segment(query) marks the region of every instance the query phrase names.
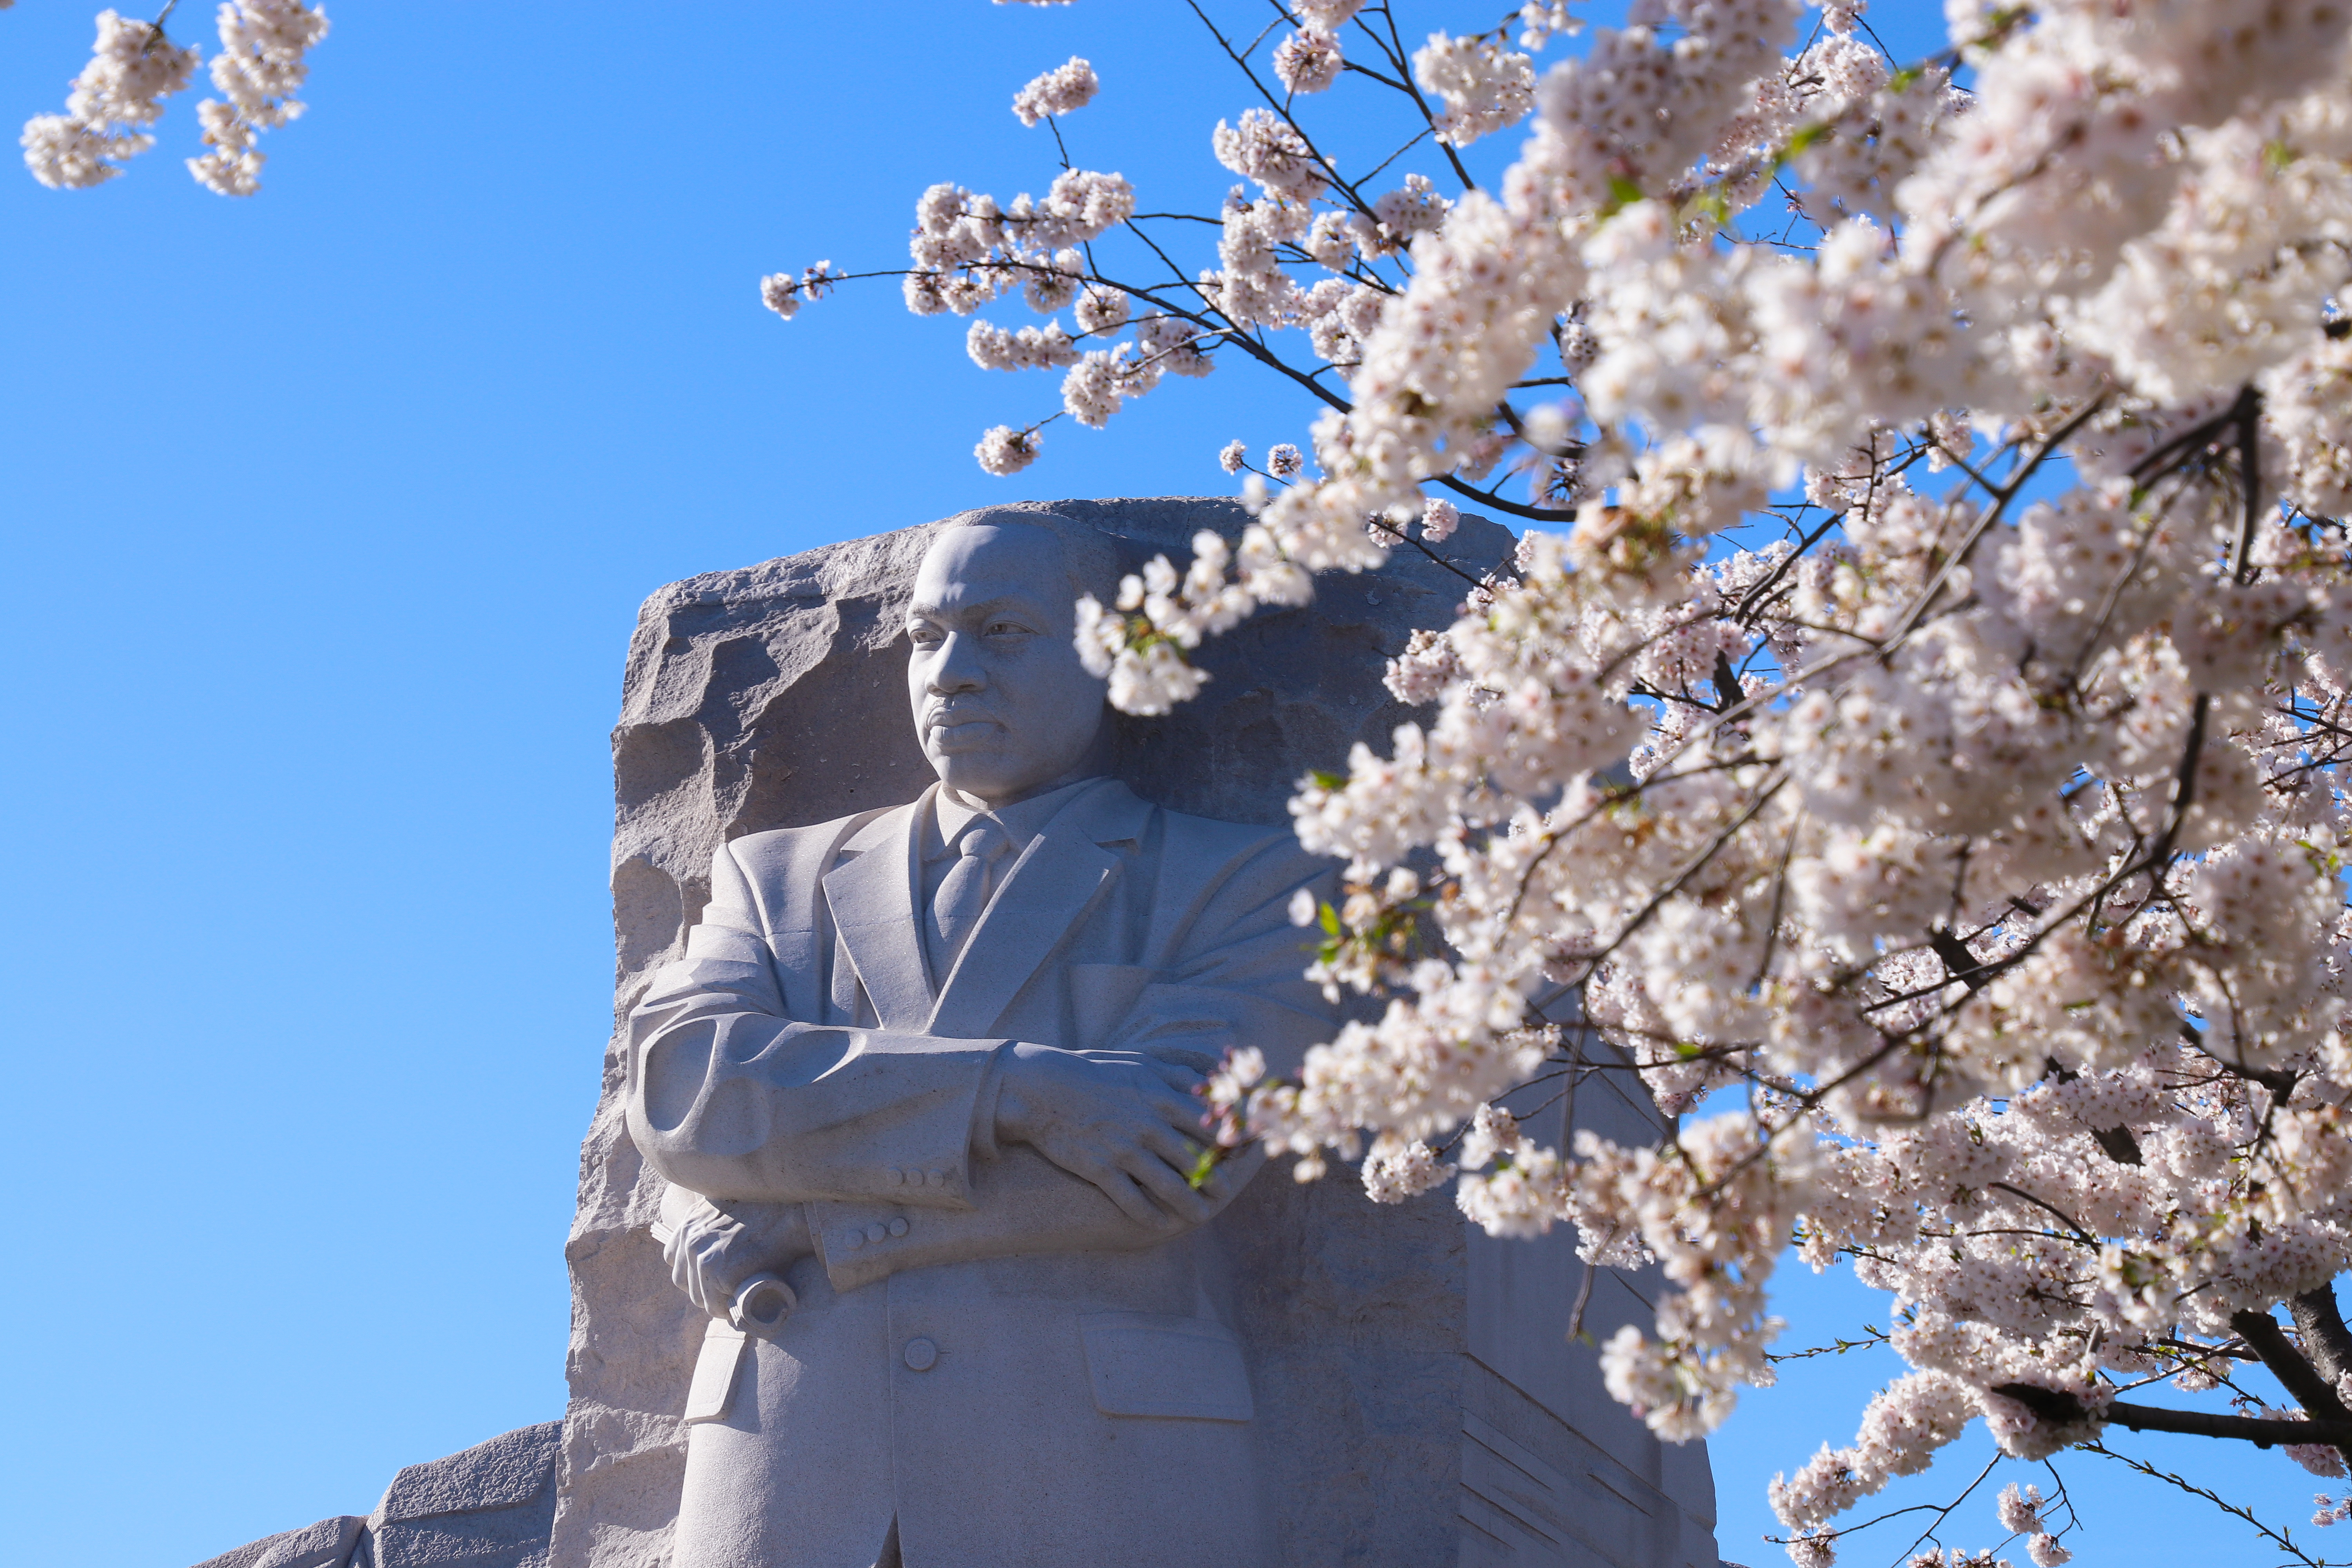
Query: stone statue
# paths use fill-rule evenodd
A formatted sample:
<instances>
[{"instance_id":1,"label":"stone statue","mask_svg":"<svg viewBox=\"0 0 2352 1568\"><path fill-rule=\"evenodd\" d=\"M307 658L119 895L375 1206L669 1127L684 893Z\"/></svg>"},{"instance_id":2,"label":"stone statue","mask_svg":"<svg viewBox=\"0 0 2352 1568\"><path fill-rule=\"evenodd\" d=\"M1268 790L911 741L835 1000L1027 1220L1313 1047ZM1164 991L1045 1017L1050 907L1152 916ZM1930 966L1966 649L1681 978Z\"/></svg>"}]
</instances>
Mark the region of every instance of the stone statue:
<instances>
[{"instance_id":1,"label":"stone statue","mask_svg":"<svg viewBox=\"0 0 2352 1568\"><path fill-rule=\"evenodd\" d=\"M665 586L646 602L631 645L614 744L615 1018L566 1253L575 1288L566 1416L400 1473L369 1519L336 1517L237 1549L210 1568L707 1568L710 1565L1266 1563L1385 1568L1717 1568L1706 1447L1662 1444L1604 1392L1591 1341L1651 1319L1648 1270L1584 1270L1567 1226L1531 1241L1486 1237L1441 1194L1377 1209L1344 1169L1307 1185L1234 1166L1197 1191L1184 1181L1192 1074L1230 1039L1286 1055L1328 1029L1282 906L1314 872L1291 848L1286 805L1299 777L1418 717L1381 679L1414 629L1445 625L1480 574L1509 568L1515 539L1473 516L1438 550L1400 549L1379 569L1320 578L1311 605L1264 612L1197 650L1210 684L1169 716L1102 723L1099 692L1067 657L1071 595L1212 530L1236 540L1249 517L1225 497L1029 501L942 526L904 527ZM1539 1084L1511 1107L1549 1144L1585 1126L1628 1143L1657 1134L1659 1114L1624 1072L1604 1071L1570 1094ZM1004 577L1048 629L997 630L971 623ZM896 718L913 674L917 725Z\"/></svg>"},{"instance_id":2,"label":"stone statue","mask_svg":"<svg viewBox=\"0 0 2352 1568\"><path fill-rule=\"evenodd\" d=\"M1249 1159L1203 1171L1195 1088L1228 1046L1258 1046L1280 1068L1332 1030L1332 1012L1307 982L1289 905L1325 875L1286 831L1210 821L1147 804L1114 777L1103 689L1073 648L1073 600L1115 593L1117 561L1098 534L1052 512L969 512L935 529L907 608L908 696L935 784L910 804L735 839L718 849L701 920L633 1015L625 1096L632 1141L670 1186L661 1220L675 1280L711 1316L685 1412L690 1426L674 1550L677 1568L868 1568L872 1564L1255 1568L1274 1562L1247 1373L1213 1222L1256 1168Z\"/></svg>"}]
</instances>

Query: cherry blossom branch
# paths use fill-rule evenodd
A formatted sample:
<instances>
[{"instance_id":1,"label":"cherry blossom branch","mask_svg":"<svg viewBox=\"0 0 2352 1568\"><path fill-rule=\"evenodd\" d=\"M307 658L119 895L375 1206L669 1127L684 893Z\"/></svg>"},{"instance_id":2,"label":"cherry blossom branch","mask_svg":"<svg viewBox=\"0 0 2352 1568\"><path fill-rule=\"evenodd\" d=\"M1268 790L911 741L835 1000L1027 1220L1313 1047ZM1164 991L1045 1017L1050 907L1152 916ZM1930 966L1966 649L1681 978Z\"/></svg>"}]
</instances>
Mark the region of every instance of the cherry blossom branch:
<instances>
[{"instance_id":1,"label":"cherry blossom branch","mask_svg":"<svg viewBox=\"0 0 2352 1568\"><path fill-rule=\"evenodd\" d=\"M2327 1562L2311 1557L2294 1543L2289 1533L2269 1528L2246 1508L2231 1502L2215 1492L2126 1455L2117 1453L2098 1441L2078 1445L2084 1451L2118 1461L2135 1471L2200 1498L2245 1522L2307 1568L2347 1568L2343 1563Z\"/></svg>"},{"instance_id":2,"label":"cherry blossom branch","mask_svg":"<svg viewBox=\"0 0 2352 1568\"><path fill-rule=\"evenodd\" d=\"M149 37L142 50L142 58L151 51L158 42L163 40L165 24L179 4L181 0L166 0L166 4L148 26Z\"/></svg>"},{"instance_id":3,"label":"cherry blossom branch","mask_svg":"<svg viewBox=\"0 0 2352 1568\"><path fill-rule=\"evenodd\" d=\"M1402 529L1383 519L1376 519L1370 526L1397 542L1413 549L1429 561L1465 582L1475 590L1486 586L1488 579L1472 574L1450 559L1437 553L1423 541L1411 536Z\"/></svg>"},{"instance_id":4,"label":"cherry blossom branch","mask_svg":"<svg viewBox=\"0 0 2352 1568\"><path fill-rule=\"evenodd\" d=\"M1858 1523L1840 1528L1833 1533L1838 1540L1854 1535L1885 1522L1924 1511L1937 1516L1930 1525L1896 1556L1897 1563L1906 1562L1920 1545L1932 1539L1947 1519L1982 1484L2002 1459L1998 1455L1983 1468L1948 1504L1919 1503L1887 1510ZM1767 1534L1762 1539L1772 1543L1790 1547L1792 1538Z\"/></svg>"},{"instance_id":5,"label":"cherry blossom branch","mask_svg":"<svg viewBox=\"0 0 2352 1568\"><path fill-rule=\"evenodd\" d=\"M2233 580L2242 587L2252 582L2255 567L2252 559L2257 525L2262 511L2259 428L2262 403L2261 393L2250 384L2241 394L2236 407L2237 450L2240 455L2242 521L2233 553L2231 569Z\"/></svg>"},{"instance_id":6,"label":"cherry blossom branch","mask_svg":"<svg viewBox=\"0 0 2352 1568\"><path fill-rule=\"evenodd\" d=\"M1373 216L1372 208L1329 159L1318 150L1305 130L1269 90L1250 66L1245 54L1236 51L1223 33L1200 7L1196 0L1184 1L1236 68L1240 69L1271 111L1297 135L1309 154L1327 175L1332 186L1343 192L1356 210L1369 219Z\"/></svg>"},{"instance_id":7,"label":"cherry blossom branch","mask_svg":"<svg viewBox=\"0 0 2352 1568\"><path fill-rule=\"evenodd\" d=\"M2000 519L2029 481L2063 444L2093 418L2111 395L2104 390L2089 399L2038 447L1991 498L1958 546L1948 555L1890 635L1881 641L1882 649L1890 650L1905 641L1942 592L1952 574L1967 563L1984 533Z\"/></svg>"},{"instance_id":8,"label":"cherry blossom branch","mask_svg":"<svg viewBox=\"0 0 2352 1568\"><path fill-rule=\"evenodd\" d=\"M2071 1394L2026 1383L2003 1383L1990 1391L2018 1402L2041 1418L2065 1426L2099 1419L2137 1431L2153 1431L2250 1442L2258 1447L2319 1442L2340 1447L2352 1443L2352 1421L2326 1421L2229 1415L2113 1401L2095 1411Z\"/></svg>"},{"instance_id":9,"label":"cherry blossom branch","mask_svg":"<svg viewBox=\"0 0 2352 1568\"><path fill-rule=\"evenodd\" d=\"M1861 1338L1848 1340L1841 1336L1829 1345L1811 1347L1802 1351L1787 1352L1765 1352L1764 1360L1774 1364L1829 1355L1841 1355L1855 1350L1868 1349L1887 1343L1890 1337L1886 1331L1869 1324L1864 1324Z\"/></svg>"},{"instance_id":10,"label":"cherry blossom branch","mask_svg":"<svg viewBox=\"0 0 2352 1568\"><path fill-rule=\"evenodd\" d=\"M2347 1330L2331 1282L2292 1298L2286 1303L2303 1342L2304 1349L2330 1384L2336 1384L2352 1372L2352 1330Z\"/></svg>"},{"instance_id":11,"label":"cherry blossom branch","mask_svg":"<svg viewBox=\"0 0 2352 1568\"><path fill-rule=\"evenodd\" d=\"M1388 29L1389 38L1384 42L1360 14L1357 24L1375 43L1397 72L1399 79L1378 79L1402 92L1410 100L1433 135L1436 128L1435 118L1419 89L1412 85L1409 65L1391 6L1377 7ZM1479 188L1454 150L1442 141L1437 142L1465 191Z\"/></svg>"},{"instance_id":12,"label":"cherry blossom branch","mask_svg":"<svg viewBox=\"0 0 2352 1568\"><path fill-rule=\"evenodd\" d=\"M2325 1378L2287 1338L2268 1310L2241 1310L2231 1316L2231 1326L2260 1357L2264 1365L2315 1422L2326 1421L2341 1428L2352 1442L2352 1411L2347 1411L2331 1380ZM2337 1449L2352 1461L2352 1447L2338 1441Z\"/></svg>"},{"instance_id":13,"label":"cherry blossom branch","mask_svg":"<svg viewBox=\"0 0 2352 1568\"><path fill-rule=\"evenodd\" d=\"M1998 1455L1949 1502L1936 1510L1936 1519L1899 1556L1906 1562L1923 1544L1936 1538L1936 1534L1951 1514L1979 1488L2001 1461Z\"/></svg>"},{"instance_id":14,"label":"cherry blossom branch","mask_svg":"<svg viewBox=\"0 0 2352 1568\"><path fill-rule=\"evenodd\" d=\"M2099 1245L2099 1239L2075 1220L2047 1202L2006 1182L1996 1181L1989 1184L1990 1187L2008 1193L2052 1215L2066 1226L2073 1239L2077 1243L2095 1249Z\"/></svg>"}]
</instances>

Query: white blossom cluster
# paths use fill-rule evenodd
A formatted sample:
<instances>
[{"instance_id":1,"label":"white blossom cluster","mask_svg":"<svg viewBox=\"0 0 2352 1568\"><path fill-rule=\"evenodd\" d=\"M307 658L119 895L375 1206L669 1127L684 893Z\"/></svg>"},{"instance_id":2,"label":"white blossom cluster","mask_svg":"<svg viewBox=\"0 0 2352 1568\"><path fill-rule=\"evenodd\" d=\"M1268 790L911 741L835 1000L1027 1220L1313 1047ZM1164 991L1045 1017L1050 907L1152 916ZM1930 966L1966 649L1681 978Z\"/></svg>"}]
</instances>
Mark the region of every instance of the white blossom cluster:
<instances>
[{"instance_id":1,"label":"white blossom cluster","mask_svg":"<svg viewBox=\"0 0 2352 1568\"><path fill-rule=\"evenodd\" d=\"M1039 444L1034 428L1018 431L1000 425L987 431L975 447L975 455L984 471L1002 477L1019 471L1035 459L1039 451Z\"/></svg>"},{"instance_id":2,"label":"white blossom cluster","mask_svg":"<svg viewBox=\"0 0 2352 1568\"><path fill-rule=\"evenodd\" d=\"M321 6L304 5L299 0L224 0L216 14L220 49L209 66L212 83L223 98L200 101L197 111L210 152L186 162L197 181L220 195L242 196L256 193L266 157L254 144L261 130L281 127L305 111L306 105L291 96L308 78L307 51L325 37L330 26Z\"/></svg>"},{"instance_id":3,"label":"white blossom cluster","mask_svg":"<svg viewBox=\"0 0 2352 1568\"><path fill-rule=\"evenodd\" d=\"M1089 671L1108 679L1115 706L1131 713L1161 713L1195 694L1207 677L1181 658L1180 652L1197 647L1203 638L1236 626L1259 602L1225 580L1225 571L1236 553L1213 531L1203 531L1193 539L1193 562L1181 578L1164 556L1155 557L1141 574L1125 576L1113 611L1108 611L1089 594L1077 605L1077 648ZM1245 531L1238 553L1244 571L1268 575L1282 569L1272 558L1272 542L1260 530ZM1310 594L1305 573L1292 572L1293 602L1304 603Z\"/></svg>"},{"instance_id":4,"label":"white blossom cluster","mask_svg":"<svg viewBox=\"0 0 2352 1568\"><path fill-rule=\"evenodd\" d=\"M1244 348L1345 393L1297 447L1224 447L1255 521L1080 606L1080 650L1128 711L1163 712L1205 679L1186 655L1262 605L1302 603L1316 574L1454 544L1466 511L1514 511L1532 525L1444 628L1416 634L1387 672L1415 721L1303 784L1292 807L1301 841L1348 864L1345 898L1295 912L1327 936L1312 976L1382 1000L1280 1080L1245 1052L1212 1083L1220 1141L1263 1140L1309 1180L1347 1158L1382 1203L1452 1184L1461 1208L1496 1236L1570 1225L1591 1267L1657 1267L1656 1321L1603 1347L1608 1388L1669 1438L1700 1435L1771 1373L1771 1277L1786 1249L1889 1292L1904 1374L1772 1494L1798 1563L1831 1563L1840 1515L1982 1422L2008 1453L2035 1458L2101 1435L2132 1388L2212 1389L2245 1350L2245 1319L2326 1287L2352 1259L2352 929L2343 878L2352 849L2352 327L2336 301L2352 270L2352 14L2333 0L1953 1L1951 50L1922 62L1886 58L1847 0L1644 0L1577 57L1538 68L1539 51L1578 26L1566 5L1529 3L1502 29L1397 52L1340 0L1293 0L1294 30L1265 40L1259 100L1215 123L1207 152L1242 182L1213 218L1214 265L1155 281L1097 264L1096 241L1140 217L1126 181L1074 171L1012 207L942 184L919 205L910 305L968 313L1018 289L1043 325L973 324L966 346L984 367L1059 371L1065 413L1097 425L1158 380ZM1359 181L1327 159L1304 114L1389 72L1426 135L1452 148L1520 127L1517 162L1485 188L1428 168ZM1643 1082L1673 1131L1655 1148L1580 1135L1553 1149L1498 1109L1533 1078L1606 1071ZM2015 1491L2000 1512L2038 1568L2068 1561L2050 1503ZM1035 425L981 442L992 473L1034 459ZM2286 1456L2334 1476L2341 1455L2315 1441Z\"/></svg>"},{"instance_id":5,"label":"white blossom cluster","mask_svg":"<svg viewBox=\"0 0 2352 1568\"><path fill-rule=\"evenodd\" d=\"M1436 118L1434 129L1437 140L1459 148L1521 121L1534 106L1535 79L1529 55L1507 50L1493 39L1436 35L1413 58L1415 78L1425 89L1443 99L1445 107Z\"/></svg>"},{"instance_id":6,"label":"white blossom cluster","mask_svg":"<svg viewBox=\"0 0 2352 1568\"><path fill-rule=\"evenodd\" d=\"M1997 1514L2002 1528L2014 1535L2027 1535L2029 1559L2038 1568L2059 1568L2072 1560L2073 1553L2048 1527L2043 1515L2048 1505L2037 1486L2011 1483L1998 1495Z\"/></svg>"},{"instance_id":7,"label":"white blossom cluster","mask_svg":"<svg viewBox=\"0 0 2352 1568\"><path fill-rule=\"evenodd\" d=\"M1056 177L1042 202L1024 194L1008 205L950 184L932 186L920 201L904 289L908 307L919 314L969 313L1015 289L1041 313L1073 307L1080 339L1072 338L1059 327L1007 329L976 321L966 341L971 355L986 369L1064 368L1063 411L1083 425L1098 428L1129 399L1150 392L1164 375L1205 376L1213 363L1198 343L1200 326L1163 310L1131 319L1129 295L1093 278L1083 247L1127 220L1134 211L1133 189L1121 175L1070 169ZM1035 425L1013 439L1005 426L992 430L976 450L984 469L1002 476L1024 468L1039 450ZM1076 346L1081 338L1107 339L1131 325L1131 337L1104 349Z\"/></svg>"},{"instance_id":8,"label":"white blossom cluster","mask_svg":"<svg viewBox=\"0 0 2352 1568\"><path fill-rule=\"evenodd\" d=\"M124 18L110 8L98 14L96 40L91 59L73 79L65 114L35 115L26 124L20 139L28 169L40 183L53 188L87 188L121 174L121 161L153 147L154 137L144 130L161 117L164 99L186 88L200 59L199 51L173 45L149 22Z\"/></svg>"},{"instance_id":9,"label":"white blossom cluster","mask_svg":"<svg viewBox=\"0 0 2352 1568\"><path fill-rule=\"evenodd\" d=\"M1286 91L1297 94L1324 92L1338 80L1346 62L1339 41L1331 33L1309 27L1300 29L1278 44L1272 58L1272 69Z\"/></svg>"},{"instance_id":10,"label":"white blossom cluster","mask_svg":"<svg viewBox=\"0 0 2352 1568\"><path fill-rule=\"evenodd\" d=\"M761 278L760 286L762 303L781 318L789 321L809 301L824 297L841 279L829 261L819 261L796 277L782 272Z\"/></svg>"},{"instance_id":11,"label":"white blossom cluster","mask_svg":"<svg viewBox=\"0 0 2352 1568\"><path fill-rule=\"evenodd\" d=\"M87 188L119 175L124 160L154 146L151 127L160 118L165 99L189 86L201 51L173 44L155 23L124 18L110 8L99 14L93 58L74 80L65 113L38 115L28 121L20 138L28 169L39 182L54 188ZM186 162L196 181L221 195L249 195L257 190L264 157L253 145L259 130L285 124L306 107L290 96L307 76L306 54L329 30L323 9L291 0L228 0L219 7L216 25L222 48L210 64L211 79L226 100L205 100L196 110L210 152Z\"/></svg>"},{"instance_id":12,"label":"white blossom cluster","mask_svg":"<svg viewBox=\"0 0 2352 1568\"><path fill-rule=\"evenodd\" d=\"M1008 205L948 183L931 186L919 204L910 252L915 267L905 278L908 306L919 314L969 313L1013 289L1028 289L1035 307L1047 311L1067 302L1083 281L1083 258L1075 248L1129 219L1134 209L1133 189L1122 176L1072 169L1057 176L1042 201L1023 194Z\"/></svg>"},{"instance_id":13,"label":"white blossom cluster","mask_svg":"<svg viewBox=\"0 0 2352 1568\"><path fill-rule=\"evenodd\" d=\"M1024 125L1034 127L1045 119L1074 111L1090 102L1099 89L1098 80L1088 60L1075 57L1061 66L1044 73L1024 85L1014 97L1012 110Z\"/></svg>"}]
</instances>

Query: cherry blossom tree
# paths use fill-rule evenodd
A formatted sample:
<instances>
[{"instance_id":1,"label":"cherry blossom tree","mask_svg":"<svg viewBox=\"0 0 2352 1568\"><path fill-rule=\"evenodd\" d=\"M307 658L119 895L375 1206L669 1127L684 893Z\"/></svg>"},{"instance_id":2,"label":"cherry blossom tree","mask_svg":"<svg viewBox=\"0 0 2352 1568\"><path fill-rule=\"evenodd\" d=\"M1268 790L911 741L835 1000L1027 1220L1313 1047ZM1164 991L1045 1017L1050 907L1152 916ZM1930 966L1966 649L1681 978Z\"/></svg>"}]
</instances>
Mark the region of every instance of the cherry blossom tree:
<instances>
[{"instance_id":1,"label":"cherry blossom tree","mask_svg":"<svg viewBox=\"0 0 2352 1568\"><path fill-rule=\"evenodd\" d=\"M33 177L54 188L87 188L121 174L124 162L155 145L151 128L160 119L167 98L190 85L202 51L171 42L164 26L180 0L168 0L152 22L124 18L110 8L99 13L93 58L73 79L65 114L37 114L26 122L20 140ZM211 61L209 78L221 97L200 101L196 111L209 152L185 161L195 180L218 194L242 196L256 194L266 156L255 144L260 131L283 126L307 107L292 96L307 79L307 51L327 35L328 24L322 6L306 6L298 0L223 0L215 19L220 49Z\"/></svg>"},{"instance_id":2,"label":"cherry blossom tree","mask_svg":"<svg viewBox=\"0 0 2352 1568\"><path fill-rule=\"evenodd\" d=\"M1854 0L1646 0L1578 47L1569 5L1538 0L1482 32L1414 38L1393 2L1286 0L1238 30L1192 7L1235 75L1209 148L1239 182L1217 216L1145 211L1129 180L1074 163L1062 122L1108 87L1076 58L1020 89L1013 112L1049 132L1060 172L1009 203L948 183L922 194L902 285L910 310L971 317L965 346L983 368L1061 372L1060 412L986 432L976 456L995 475L1037 461L1053 420L1096 427L1163 383L1244 359L1322 403L1305 447L1226 448L1255 522L1082 605L1082 647L1127 710L1161 712L1201 685L1188 653L1247 616L1405 548L1444 557L1462 508L1520 521L1517 560L1466 584L1459 617L1392 661L1389 685L1423 717L1303 784L1292 806L1302 840L1348 864L1315 973L1375 1002L1286 1080L1244 1050L1210 1086L1216 1141L1288 1151L1303 1181L1346 1159L1381 1203L1450 1184L1465 1213L1502 1237L1572 1225L1588 1268L1656 1263L1666 1283L1652 1326L1621 1330L1601 1351L1609 1390L1668 1439L1701 1436L1773 1372L1770 1282L1787 1253L1889 1292L1903 1375L1771 1494L1799 1564L1828 1563L1846 1512L1982 1421L2008 1455L2033 1460L2150 1429L2259 1443L2327 1478L2352 1454L2352 1344L2331 1285L2352 1259L2352 1017L2344 991L2352 714L2352 326L2334 300L2352 268L2352 14L2336 0L1948 0L1948 47L1895 58ZM1540 1145L1500 1102L1602 1072L1632 1075L1677 1126L1659 1146ZM2010 1487L1995 1511L2042 1568L2067 1560L2063 1498ZM1340 157L1328 131L1343 91L1396 122L1385 162ZM2224 1386L2258 1363L2285 1392L2223 1415L2160 1397ZM824 264L761 284L784 317L853 275ZM1498 181L1475 181L1463 150L1510 132L1517 153Z\"/></svg>"}]
</instances>

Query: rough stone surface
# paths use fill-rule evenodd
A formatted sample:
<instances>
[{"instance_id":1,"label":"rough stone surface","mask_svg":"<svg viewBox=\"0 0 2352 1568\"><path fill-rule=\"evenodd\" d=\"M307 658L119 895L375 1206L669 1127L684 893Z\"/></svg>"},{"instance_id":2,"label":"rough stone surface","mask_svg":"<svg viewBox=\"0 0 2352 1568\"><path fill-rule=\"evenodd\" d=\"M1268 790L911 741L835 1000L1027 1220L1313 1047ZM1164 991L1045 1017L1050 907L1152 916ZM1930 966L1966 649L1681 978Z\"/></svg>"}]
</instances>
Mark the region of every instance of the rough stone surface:
<instances>
[{"instance_id":1,"label":"rough stone surface","mask_svg":"<svg viewBox=\"0 0 2352 1568\"><path fill-rule=\"evenodd\" d=\"M322 1520L306 1528L264 1538L207 1561L196 1568L341 1568L349 1562L367 1521L358 1516L341 1516Z\"/></svg>"},{"instance_id":2,"label":"rough stone surface","mask_svg":"<svg viewBox=\"0 0 2352 1568\"><path fill-rule=\"evenodd\" d=\"M555 1503L554 1478L562 1424L551 1422L509 1432L446 1458L405 1468L394 1477L373 1516L343 1516L249 1543L197 1566L201 1568L545 1568Z\"/></svg>"},{"instance_id":3,"label":"rough stone surface","mask_svg":"<svg viewBox=\"0 0 2352 1568\"><path fill-rule=\"evenodd\" d=\"M1220 1224L1249 1287L1238 1305L1286 1562L1422 1567L1444 1562L1713 1568L1712 1494L1702 1447L1665 1451L1601 1394L1591 1350L1567 1345L1562 1331L1578 1278L1569 1238L1507 1246L1471 1235L1443 1196L1381 1212L1343 1175L1303 1188L1276 1173L1255 1184ZM617 1018L625 1016L708 900L708 862L721 841L912 799L931 778L908 715L899 618L925 541L913 528L669 585L646 601L633 639L614 745L617 806L614 860ZM607 1047L603 1096L583 1152L579 1207L569 1246L575 1308L551 1568L653 1568L665 1560L683 1461L682 1403L703 1324L670 1283L649 1232L662 1184L643 1167L622 1126L618 1053ZM1223 820L1283 823L1293 784L1308 767L1338 767L1359 739L1385 751L1392 728L1412 715L1380 686L1382 663L1415 627L1444 624L1467 584L1444 566L1402 549L1379 572L1322 579L1313 605L1259 616L1202 650L1213 679L1201 698L1161 721L1121 721L1118 773L1148 800ZM1161 551L1181 563L1202 527L1236 537L1246 518L1233 501L1170 499L1049 503L1115 537L1134 565ZM1473 575L1508 556L1512 537L1496 525L1468 519L1444 552ZM1642 1309L1631 1288L1612 1279L1596 1292L1585 1322L1601 1337ZM1598 1089L1577 1110L1580 1123L1645 1113Z\"/></svg>"},{"instance_id":4,"label":"rough stone surface","mask_svg":"<svg viewBox=\"0 0 2352 1568\"><path fill-rule=\"evenodd\" d=\"M371 1568L418 1568L446 1564L452 1568L544 1568L555 1505L553 1480L561 1438L562 1423L551 1422L510 1432L454 1456L403 1469L396 1475L367 1525Z\"/></svg>"}]
</instances>

